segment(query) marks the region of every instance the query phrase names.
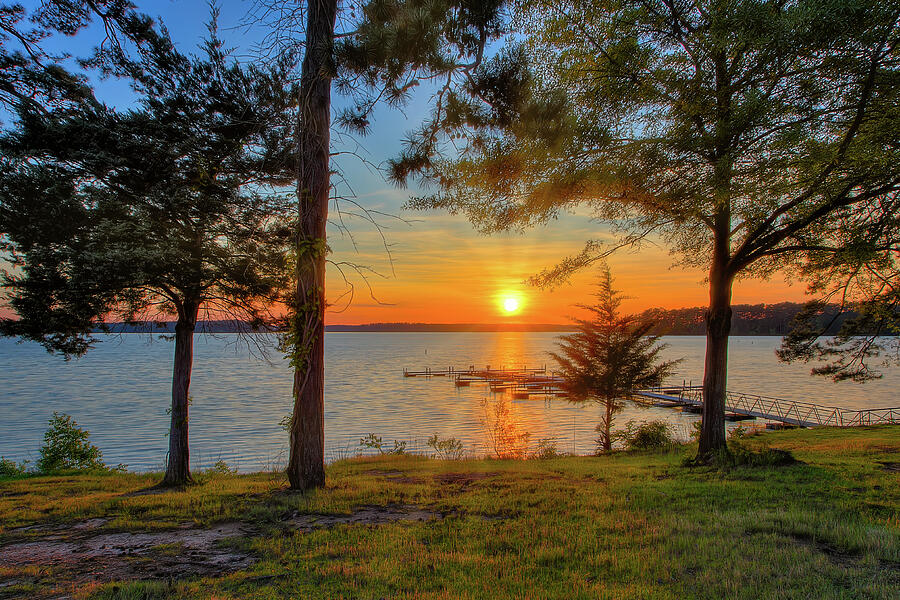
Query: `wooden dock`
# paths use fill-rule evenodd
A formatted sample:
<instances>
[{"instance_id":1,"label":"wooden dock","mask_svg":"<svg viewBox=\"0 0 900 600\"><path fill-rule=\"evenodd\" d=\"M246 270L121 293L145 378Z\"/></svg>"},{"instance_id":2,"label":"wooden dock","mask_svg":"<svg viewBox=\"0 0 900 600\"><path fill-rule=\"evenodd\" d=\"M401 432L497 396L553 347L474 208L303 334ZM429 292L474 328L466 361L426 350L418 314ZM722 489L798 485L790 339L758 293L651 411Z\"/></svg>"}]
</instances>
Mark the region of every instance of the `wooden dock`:
<instances>
[{"instance_id":1,"label":"wooden dock","mask_svg":"<svg viewBox=\"0 0 900 600\"><path fill-rule=\"evenodd\" d=\"M486 385L491 393L509 393L514 400L525 400L533 398L549 399L555 397L567 397L566 393L560 386L563 380L547 370L546 366L538 368L510 368L502 367L498 369L488 366L482 369L471 366L465 369L450 367L445 369L403 370L403 377L446 377L452 379L456 387L470 387L474 385Z\"/></svg>"},{"instance_id":2,"label":"wooden dock","mask_svg":"<svg viewBox=\"0 0 900 600\"><path fill-rule=\"evenodd\" d=\"M842 427L891 423L900 425L900 408L854 410L751 394L728 391L726 395L726 421L740 421L759 418L789 426L811 427L818 426L838 426ZM562 386L562 378L547 370L546 366L538 368L505 368L493 369L489 366L479 370L474 365L464 369L449 367L445 369L403 370L403 377L444 377L453 380L456 387L486 386L491 393L509 393L514 400L568 398ZM685 382L680 385L664 385L656 388L632 391L632 398L647 405L680 410L697 414L703 413L702 387Z\"/></svg>"}]
</instances>

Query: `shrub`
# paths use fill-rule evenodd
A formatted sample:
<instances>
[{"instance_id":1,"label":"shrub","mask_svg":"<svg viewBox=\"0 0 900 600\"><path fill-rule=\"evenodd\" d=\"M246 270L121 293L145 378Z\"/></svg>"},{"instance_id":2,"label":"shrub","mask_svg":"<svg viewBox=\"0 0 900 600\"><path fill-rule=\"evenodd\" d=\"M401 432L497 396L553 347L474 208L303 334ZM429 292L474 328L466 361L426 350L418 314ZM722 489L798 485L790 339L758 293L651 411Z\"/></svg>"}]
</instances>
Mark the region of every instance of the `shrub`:
<instances>
[{"instance_id":1,"label":"shrub","mask_svg":"<svg viewBox=\"0 0 900 600\"><path fill-rule=\"evenodd\" d=\"M663 421L652 421L636 424L632 421L628 421L624 430L615 433L614 437L617 441L621 441L627 450L648 450L667 449L678 445L678 441L674 437L668 424Z\"/></svg>"},{"instance_id":2,"label":"shrub","mask_svg":"<svg viewBox=\"0 0 900 600\"><path fill-rule=\"evenodd\" d=\"M459 439L455 438L440 439L436 432L427 441L427 445L433 449L439 458L447 460L459 460L464 455L464 448L462 443Z\"/></svg>"},{"instance_id":3,"label":"shrub","mask_svg":"<svg viewBox=\"0 0 900 600\"><path fill-rule=\"evenodd\" d=\"M228 476L237 474L238 468L229 466L226 461L219 459L207 471L210 475L219 476Z\"/></svg>"},{"instance_id":4,"label":"shrub","mask_svg":"<svg viewBox=\"0 0 900 600\"><path fill-rule=\"evenodd\" d=\"M371 433L360 439L360 446L372 449L377 449L380 453L384 453L383 446L383 442L381 437L373 433Z\"/></svg>"},{"instance_id":5,"label":"shrub","mask_svg":"<svg viewBox=\"0 0 900 600\"><path fill-rule=\"evenodd\" d=\"M406 454L406 450L407 442L405 441L400 441L394 440L394 445L393 449L389 450L387 454L399 455Z\"/></svg>"},{"instance_id":6,"label":"shrub","mask_svg":"<svg viewBox=\"0 0 900 600\"><path fill-rule=\"evenodd\" d=\"M393 445L393 449L386 450L381 437L373 433L371 433L360 439L360 446L368 448L377 449L380 454L402 455L407 453L406 452L407 441L402 441L394 440Z\"/></svg>"},{"instance_id":7,"label":"shrub","mask_svg":"<svg viewBox=\"0 0 900 600\"><path fill-rule=\"evenodd\" d=\"M88 441L89 431L79 428L71 416L54 412L49 421L49 426L44 436L44 445L39 449L40 457L37 462L38 471L44 474L51 474L67 471L105 471L109 470L103 461L101 450Z\"/></svg>"},{"instance_id":8,"label":"shrub","mask_svg":"<svg viewBox=\"0 0 900 600\"><path fill-rule=\"evenodd\" d=\"M729 440L739 440L747 437L750 430L742 425L738 425L729 431L727 438Z\"/></svg>"},{"instance_id":9,"label":"shrub","mask_svg":"<svg viewBox=\"0 0 900 600\"><path fill-rule=\"evenodd\" d=\"M481 402L483 415L481 421L487 437L489 448L493 450L492 456L499 459L523 459L527 456L531 434L526 431L522 431L511 409L509 401L501 395L492 405L486 397Z\"/></svg>"},{"instance_id":10,"label":"shrub","mask_svg":"<svg viewBox=\"0 0 900 600\"><path fill-rule=\"evenodd\" d=\"M27 462L25 461L18 464L11 460L7 459L4 457L0 457L0 478L7 478L20 477L27 474Z\"/></svg>"},{"instance_id":11,"label":"shrub","mask_svg":"<svg viewBox=\"0 0 900 600\"><path fill-rule=\"evenodd\" d=\"M550 459L562 456L557 447L556 439L552 438L541 438L538 442L536 451L533 456L534 458L541 459Z\"/></svg>"},{"instance_id":12,"label":"shrub","mask_svg":"<svg viewBox=\"0 0 900 600\"><path fill-rule=\"evenodd\" d=\"M695 421L691 424L690 433L689 435L691 440L698 442L701 436L702 430L702 421Z\"/></svg>"}]
</instances>

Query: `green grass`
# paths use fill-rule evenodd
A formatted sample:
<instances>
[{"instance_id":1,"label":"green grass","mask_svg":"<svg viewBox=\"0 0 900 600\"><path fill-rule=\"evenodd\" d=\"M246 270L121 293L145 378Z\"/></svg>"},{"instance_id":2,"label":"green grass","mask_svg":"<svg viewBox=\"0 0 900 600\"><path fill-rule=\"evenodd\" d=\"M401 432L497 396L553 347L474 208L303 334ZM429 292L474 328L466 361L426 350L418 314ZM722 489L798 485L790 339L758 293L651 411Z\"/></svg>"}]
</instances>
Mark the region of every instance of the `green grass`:
<instances>
[{"instance_id":1,"label":"green grass","mask_svg":"<svg viewBox=\"0 0 900 600\"><path fill-rule=\"evenodd\" d=\"M259 560L248 569L217 578L99 585L76 593L76 597L131 598L896 598L900 583L900 475L880 464L900 462L900 427L777 431L746 440L746 446L789 449L800 462L782 467L691 468L681 465L689 450L521 461L440 461L408 456L353 459L329 466L327 489L302 496L284 491L282 479L271 475L211 476L185 491L132 495L154 483L158 476L125 474L32 478L0 482L0 544L23 536L20 526L52 523L58 525L98 517L110 518L105 528L121 530L169 529L189 521L201 526L238 519L253 523L261 534L236 543L252 550ZM421 505L446 516L426 523L393 523L369 526L347 525L305 533L285 532L280 526L282 515L292 512L349 513L359 506L393 504ZM52 577L35 577L5 590L35 596L52 586ZM17 574L0 566L0 580Z\"/></svg>"}]
</instances>

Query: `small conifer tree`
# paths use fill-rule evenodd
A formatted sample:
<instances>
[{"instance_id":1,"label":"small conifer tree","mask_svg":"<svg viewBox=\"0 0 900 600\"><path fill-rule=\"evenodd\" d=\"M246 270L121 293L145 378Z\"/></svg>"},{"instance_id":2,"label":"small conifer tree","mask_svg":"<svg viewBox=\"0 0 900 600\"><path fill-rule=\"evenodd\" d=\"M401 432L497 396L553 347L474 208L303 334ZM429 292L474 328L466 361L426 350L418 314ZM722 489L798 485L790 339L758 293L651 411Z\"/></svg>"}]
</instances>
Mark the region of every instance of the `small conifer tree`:
<instances>
[{"instance_id":1,"label":"small conifer tree","mask_svg":"<svg viewBox=\"0 0 900 600\"><path fill-rule=\"evenodd\" d=\"M622 315L619 309L624 296L612 287L612 277L608 268L603 268L597 285L596 304L578 306L590 312L590 319L572 319L577 327L576 332L559 337L559 352L550 352L560 367L558 373L563 379L562 386L573 402L598 402L604 409L597 430L599 434L598 449L608 453L612 447L611 430L614 416L623 409L623 400L633 390L658 385L671 374L678 361L662 361L658 355L667 346L658 342L659 336L648 334L656 324L654 320L632 315Z\"/></svg>"}]
</instances>

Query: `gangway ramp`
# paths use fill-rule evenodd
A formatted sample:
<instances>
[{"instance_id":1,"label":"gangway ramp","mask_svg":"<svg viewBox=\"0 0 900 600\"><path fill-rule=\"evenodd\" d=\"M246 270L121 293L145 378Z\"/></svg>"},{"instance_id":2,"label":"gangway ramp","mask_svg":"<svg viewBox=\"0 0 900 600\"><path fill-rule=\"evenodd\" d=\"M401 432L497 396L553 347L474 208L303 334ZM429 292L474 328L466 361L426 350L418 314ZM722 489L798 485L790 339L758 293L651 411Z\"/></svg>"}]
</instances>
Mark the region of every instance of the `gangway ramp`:
<instances>
[{"instance_id":1,"label":"gangway ramp","mask_svg":"<svg viewBox=\"0 0 900 600\"><path fill-rule=\"evenodd\" d=\"M835 407L739 392L726 391L726 410L738 414L805 427L826 426L835 426L842 427L881 424L900 424L900 407L867 409L860 410ZM633 391L633 395L676 406L703 406L702 388L698 386L663 386L659 388Z\"/></svg>"}]
</instances>

